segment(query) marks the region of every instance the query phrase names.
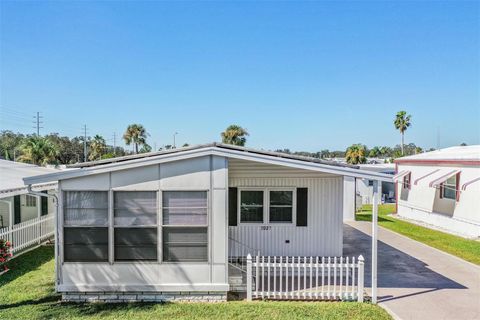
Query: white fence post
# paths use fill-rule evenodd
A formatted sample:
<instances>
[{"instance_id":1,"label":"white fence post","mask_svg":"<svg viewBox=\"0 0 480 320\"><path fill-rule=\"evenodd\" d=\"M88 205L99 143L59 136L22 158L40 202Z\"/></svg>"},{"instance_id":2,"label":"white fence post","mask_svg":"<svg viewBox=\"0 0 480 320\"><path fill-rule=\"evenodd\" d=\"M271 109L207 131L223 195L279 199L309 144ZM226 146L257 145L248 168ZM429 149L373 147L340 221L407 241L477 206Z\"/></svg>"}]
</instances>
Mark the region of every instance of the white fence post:
<instances>
[{"instance_id":1,"label":"white fence post","mask_svg":"<svg viewBox=\"0 0 480 320\"><path fill-rule=\"evenodd\" d=\"M252 258L250 254L248 254L247 257L247 301L252 301Z\"/></svg>"},{"instance_id":2,"label":"white fence post","mask_svg":"<svg viewBox=\"0 0 480 320\"><path fill-rule=\"evenodd\" d=\"M364 258L361 254L358 259L358 276L357 301L359 302L363 302L364 298L363 296L364 292Z\"/></svg>"}]
</instances>

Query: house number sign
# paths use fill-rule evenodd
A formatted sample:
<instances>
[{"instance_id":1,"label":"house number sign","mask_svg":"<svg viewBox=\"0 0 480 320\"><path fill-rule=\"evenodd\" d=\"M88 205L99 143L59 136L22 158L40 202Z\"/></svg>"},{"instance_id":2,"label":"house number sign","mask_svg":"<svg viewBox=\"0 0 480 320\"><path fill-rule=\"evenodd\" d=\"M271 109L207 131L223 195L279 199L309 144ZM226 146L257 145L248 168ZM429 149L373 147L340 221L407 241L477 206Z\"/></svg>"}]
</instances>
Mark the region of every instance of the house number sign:
<instances>
[{"instance_id":1,"label":"house number sign","mask_svg":"<svg viewBox=\"0 0 480 320\"><path fill-rule=\"evenodd\" d=\"M270 230L271 230L271 226L262 226L261 225L260 230L265 230L263 231Z\"/></svg>"}]
</instances>

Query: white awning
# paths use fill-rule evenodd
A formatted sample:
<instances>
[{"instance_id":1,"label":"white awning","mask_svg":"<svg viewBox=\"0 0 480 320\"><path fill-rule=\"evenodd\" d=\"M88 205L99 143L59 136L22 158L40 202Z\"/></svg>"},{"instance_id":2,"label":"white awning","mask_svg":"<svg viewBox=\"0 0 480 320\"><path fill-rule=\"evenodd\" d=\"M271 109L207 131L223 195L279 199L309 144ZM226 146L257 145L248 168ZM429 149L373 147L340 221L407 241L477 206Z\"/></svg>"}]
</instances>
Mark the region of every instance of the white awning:
<instances>
[{"instance_id":1,"label":"white awning","mask_svg":"<svg viewBox=\"0 0 480 320\"><path fill-rule=\"evenodd\" d=\"M432 171L429 173L418 178L414 181L414 185L417 185L419 181L431 176L436 173L440 171L440 169L435 169L437 170Z\"/></svg>"},{"instance_id":2,"label":"white awning","mask_svg":"<svg viewBox=\"0 0 480 320\"><path fill-rule=\"evenodd\" d=\"M429 183L429 186L432 187L436 188L437 187L441 184L445 182L446 180L460 172L462 170L452 170L448 172L443 174L439 177L435 179Z\"/></svg>"},{"instance_id":3,"label":"white awning","mask_svg":"<svg viewBox=\"0 0 480 320\"><path fill-rule=\"evenodd\" d=\"M395 175L393 177L393 181L396 182L400 179L409 174L412 171L406 170L402 170L404 171L401 171Z\"/></svg>"},{"instance_id":4,"label":"white awning","mask_svg":"<svg viewBox=\"0 0 480 320\"><path fill-rule=\"evenodd\" d=\"M480 177L478 177L474 179L467 182L462 185L461 190L466 190L467 187L472 184L478 181L480 181Z\"/></svg>"}]
</instances>

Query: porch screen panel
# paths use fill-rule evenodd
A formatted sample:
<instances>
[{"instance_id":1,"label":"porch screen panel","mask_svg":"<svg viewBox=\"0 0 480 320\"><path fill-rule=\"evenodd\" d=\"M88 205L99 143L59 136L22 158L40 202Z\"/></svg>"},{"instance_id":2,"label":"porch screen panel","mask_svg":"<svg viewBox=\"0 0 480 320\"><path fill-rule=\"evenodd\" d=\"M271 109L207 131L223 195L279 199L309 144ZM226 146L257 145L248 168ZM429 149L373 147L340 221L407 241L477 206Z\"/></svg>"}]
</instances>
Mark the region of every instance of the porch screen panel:
<instances>
[{"instance_id":1,"label":"porch screen panel","mask_svg":"<svg viewBox=\"0 0 480 320\"><path fill-rule=\"evenodd\" d=\"M207 191L167 191L163 193L163 225L207 225L207 210L208 206L207 201Z\"/></svg>"},{"instance_id":2,"label":"porch screen panel","mask_svg":"<svg viewBox=\"0 0 480 320\"><path fill-rule=\"evenodd\" d=\"M145 260L156 261L158 257L157 252L158 237L157 224L157 191L114 191L114 257L115 261L138 261Z\"/></svg>"},{"instance_id":3,"label":"porch screen panel","mask_svg":"<svg viewBox=\"0 0 480 320\"><path fill-rule=\"evenodd\" d=\"M66 191L64 200L64 225L75 225L77 226L82 225L88 226L89 225L107 225L108 221L108 191Z\"/></svg>"},{"instance_id":4,"label":"porch screen panel","mask_svg":"<svg viewBox=\"0 0 480 320\"><path fill-rule=\"evenodd\" d=\"M114 191L114 222L117 226L121 225L125 226L140 225L156 225L157 221L157 196L155 191Z\"/></svg>"},{"instance_id":5,"label":"porch screen panel","mask_svg":"<svg viewBox=\"0 0 480 320\"><path fill-rule=\"evenodd\" d=\"M206 227L198 228L199 227L191 228L170 227L168 228L164 228L163 233L164 255L164 261L208 261L208 235Z\"/></svg>"},{"instance_id":6,"label":"porch screen panel","mask_svg":"<svg viewBox=\"0 0 480 320\"><path fill-rule=\"evenodd\" d=\"M163 260L168 262L187 261L208 261L208 195L207 191L165 191L162 193L163 219L163 226L162 230L163 236Z\"/></svg>"},{"instance_id":7,"label":"porch screen panel","mask_svg":"<svg viewBox=\"0 0 480 320\"><path fill-rule=\"evenodd\" d=\"M64 260L67 262L101 262L108 261L108 192L104 191L65 191L64 195Z\"/></svg>"},{"instance_id":8,"label":"porch screen panel","mask_svg":"<svg viewBox=\"0 0 480 320\"><path fill-rule=\"evenodd\" d=\"M64 228L64 260L67 262L94 262L96 261L101 262L108 261L108 228L84 227L72 227L68 228Z\"/></svg>"}]
</instances>

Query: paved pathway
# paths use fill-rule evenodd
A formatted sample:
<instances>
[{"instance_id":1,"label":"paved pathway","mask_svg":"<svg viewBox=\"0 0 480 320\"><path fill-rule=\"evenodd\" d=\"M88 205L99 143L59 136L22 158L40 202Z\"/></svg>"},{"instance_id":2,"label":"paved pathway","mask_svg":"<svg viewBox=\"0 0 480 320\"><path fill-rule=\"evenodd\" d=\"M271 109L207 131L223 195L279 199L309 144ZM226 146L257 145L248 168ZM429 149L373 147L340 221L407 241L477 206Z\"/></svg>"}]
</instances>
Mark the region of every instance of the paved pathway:
<instances>
[{"instance_id":1,"label":"paved pathway","mask_svg":"<svg viewBox=\"0 0 480 320\"><path fill-rule=\"evenodd\" d=\"M480 319L480 267L457 258L383 228L379 226L378 263L378 287L379 303L391 312L397 318L405 320L416 319L428 320L450 319L455 320ZM354 256L362 252L366 261L366 286L370 286L371 223L358 221L349 223L344 225L344 255Z\"/></svg>"}]
</instances>

